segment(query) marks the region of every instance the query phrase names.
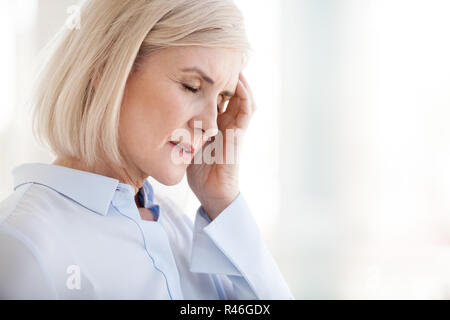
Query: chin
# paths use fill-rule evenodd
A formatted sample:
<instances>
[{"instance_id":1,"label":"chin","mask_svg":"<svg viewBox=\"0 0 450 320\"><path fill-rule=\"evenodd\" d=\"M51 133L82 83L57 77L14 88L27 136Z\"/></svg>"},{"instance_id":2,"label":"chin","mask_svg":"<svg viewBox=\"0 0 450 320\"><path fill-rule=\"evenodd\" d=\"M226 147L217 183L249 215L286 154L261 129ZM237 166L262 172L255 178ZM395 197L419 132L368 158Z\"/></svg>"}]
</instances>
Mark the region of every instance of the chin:
<instances>
[{"instance_id":1,"label":"chin","mask_svg":"<svg viewBox=\"0 0 450 320\"><path fill-rule=\"evenodd\" d=\"M167 186L173 186L179 184L182 180L186 172L186 168L181 166L177 168L171 168L166 169L167 171L162 170L157 174L152 177L160 183Z\"/></svg>"}]
</instances>

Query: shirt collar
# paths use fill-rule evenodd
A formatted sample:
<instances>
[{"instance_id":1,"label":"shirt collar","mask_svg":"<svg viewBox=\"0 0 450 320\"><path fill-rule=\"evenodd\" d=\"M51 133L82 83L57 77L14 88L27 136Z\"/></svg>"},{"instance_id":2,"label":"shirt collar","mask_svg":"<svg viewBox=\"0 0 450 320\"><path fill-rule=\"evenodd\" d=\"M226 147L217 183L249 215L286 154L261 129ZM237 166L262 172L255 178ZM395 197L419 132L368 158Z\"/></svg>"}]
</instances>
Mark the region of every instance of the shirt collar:
<instances>
[{"instance_id":1,"label":"shirt collar","mask_svg":"<svg viewBox=\"0 0 450 320\"><path fill-rule=\"evenodd\" d=\"M44 185L68 197L88 209L104 216L108 213L109 207L116 191L124 191L132 195L131 199L134 199L134 188L130 185L118 182L120 180L89 172L51 164L35 163L27 163L19 166L13 169L12 173L14 177L14 190L25 184L34 183ZM153 188L147 180L139 190L138 195L139 200L144 207L149 208L153 205L154 194Z\"/></svg>"}]
</instances>

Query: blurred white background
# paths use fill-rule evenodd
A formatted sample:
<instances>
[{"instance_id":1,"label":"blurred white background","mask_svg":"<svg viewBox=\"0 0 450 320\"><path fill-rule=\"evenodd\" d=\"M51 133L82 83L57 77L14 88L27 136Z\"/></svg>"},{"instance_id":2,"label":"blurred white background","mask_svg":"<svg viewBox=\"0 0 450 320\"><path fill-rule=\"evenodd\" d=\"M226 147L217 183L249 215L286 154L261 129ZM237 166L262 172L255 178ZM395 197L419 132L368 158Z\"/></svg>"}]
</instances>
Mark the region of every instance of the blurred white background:
<instances>
[{"instance_id":1,"label":"blurred white background","mask_svg":"<svg viewBox=\"0 0 450 320\"><path fill-rule=\"evenodd\" d=\"M450 299L450 107L450 0L234 0L243 11L253 51L251 61L244 73L252 88L258 108L248 132L241 167L241 189L270 248L296 299ZM0 92L3 99L0 117L0 199L7 197L13 190L12 169L25 162L52 162L55 157L35 142L31 132L30 111L26 105L40 51L70 16L68 9L78 1L65 0L0 0L0 37L3 43L0 53ZM184 180L175 187L164 186L149 178L157 192L168 194L192 219L199 204Z\"/></svg>"}]
</instances>

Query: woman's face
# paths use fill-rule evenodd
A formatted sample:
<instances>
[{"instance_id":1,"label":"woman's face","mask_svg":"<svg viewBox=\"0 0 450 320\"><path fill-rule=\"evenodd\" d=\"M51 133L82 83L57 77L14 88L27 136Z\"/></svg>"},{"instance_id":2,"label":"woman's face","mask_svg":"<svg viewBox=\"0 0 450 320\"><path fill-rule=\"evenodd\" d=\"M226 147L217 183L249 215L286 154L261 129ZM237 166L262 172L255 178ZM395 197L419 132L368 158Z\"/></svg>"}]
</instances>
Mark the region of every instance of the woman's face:
<instances>
[{"instance_id":1,"label":"woman's face","mask_svg":"<svg viewBox=\"0 0 450 320\"><path fill-rule=\"evenodd\" d=\"M217 133L218 105L221 113L226 103L231 97L223 93L234 94L242 67L241 52L232 49L199 47L173 47L156 52L146 59L139 70L131 75L127 82L121 108L119 130L119 148L125 159L129 171L143 179L151 176L161 183L167 185L175 185L181 181L188 165L185 161L180 163L172 160L172 153L180 150L169 141L186 140L173 135L176 130L182 129L190 138L190 142L195 150L192 156L199 151L209 137ZM195 68L201 71L215 83L210 83L194 70ZM196 89L195 93L185 87ZM201 121L200 129L197 121Z\"/></svg>"}]
</instances>

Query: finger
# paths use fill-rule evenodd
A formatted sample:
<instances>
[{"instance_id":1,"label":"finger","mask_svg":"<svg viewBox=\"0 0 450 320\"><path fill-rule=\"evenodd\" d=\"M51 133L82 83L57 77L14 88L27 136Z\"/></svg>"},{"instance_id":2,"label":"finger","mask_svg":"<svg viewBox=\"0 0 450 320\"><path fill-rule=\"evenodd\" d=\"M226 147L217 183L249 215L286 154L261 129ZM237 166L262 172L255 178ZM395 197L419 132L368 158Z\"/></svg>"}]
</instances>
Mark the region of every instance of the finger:
<instances>
[{"instance_id":1,"label":"finger","mask_svg":"<svg viewBox=\"0 0 450 320\"><path fill-rule=\"evenodd\" d=\"M240 100L239 109L238 113L237 113L235 121L237 126L243 129L245 129L248 127L252 113L252 102L250 98L249 94L243 83L239 79L239 85L237 91L239 91Z\"/></svg>"},{"instance_id":2,"label":"finger","mask_svg":"<svg viewBox=\"0 0 450 320\"><path fill-rule=\"evenodd\" d=\"M253 102L251 103L252 109L252 114L255 110L256 112L257 107L255 101L252 90L251 89L246 78L245 77L241 71L239 78L243 83L250 97L250 100Z\"/></svg>"},{"instance_id":3,"label":"finger","mask_svg":"<svg viewBox=\"0 0 450 320\"><path fill-rule=\"evenodd\" d=\"M236 117L239 113L242 113L246 115L251 113L251 103L250 98L248 92L245 87L241 80L238 80L238 84L237 84L235 96L230 101L228 108L232 114Z\"/></svg>"}]
</instances>

